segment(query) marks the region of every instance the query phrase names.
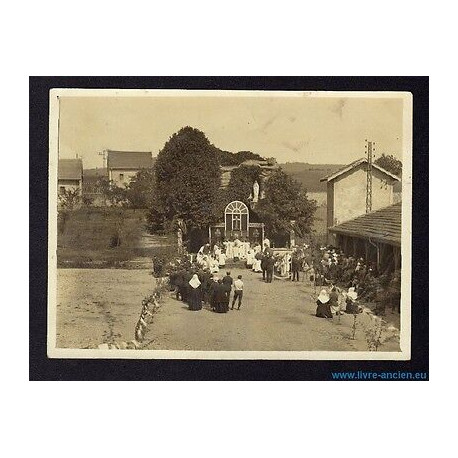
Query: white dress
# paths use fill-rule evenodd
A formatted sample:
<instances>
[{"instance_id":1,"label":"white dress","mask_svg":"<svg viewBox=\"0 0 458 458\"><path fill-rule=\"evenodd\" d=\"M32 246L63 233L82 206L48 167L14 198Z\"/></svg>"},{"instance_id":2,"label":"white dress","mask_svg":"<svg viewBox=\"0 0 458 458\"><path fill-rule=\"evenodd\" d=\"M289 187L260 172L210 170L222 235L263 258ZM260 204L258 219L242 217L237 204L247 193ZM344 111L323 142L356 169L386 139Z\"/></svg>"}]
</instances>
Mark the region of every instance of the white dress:
<instances>
[{"instance_id":1,"label":"white dress","mask_svg":"<svg viewBox=\"0 0 458 458\"><path fill-rule=\"evenodd\" d=\"M239 240L235 240L234 242L233 249L233 257L236 258L240 258L240 242Z\"/></svg>"},{"instance_id":2,"label":"white dress","mask_svg":"<svg viewBox=\"0 0 458 458\"><path fill-rule=\"evenodd\" d=\"M234 244L232 241L228 241L227 243L226 250L226 258L229 259L233 259L234 255Z\"/></svg>"},{"instance_id":3,"label":"white dress","mask_svg":"<svg viewBox=\"0 0 458 458\"><path fill-rule=\"evenodd\" d=\"M253 266L252 270L255 272L262 272L261 266L261 262L260 258L259 260L255 258L254 257Z\"/></svg>"},{"instance_id":4,"label":"white dress","mask_svg":"<svg viewBox=\"0 0 458 458\"><path fill-rule=\"evenodd\" d=\"M252 249L251 248L247 250L246 258L246 262L247 266L252 266L254 263L255 258L254 257L254 253Z\"/></svg>"},{"instance_id":5,"label":"white dress","mask_svg":"<svg viewBox=\"0 0 458 458\"><path fill-rule=\"evenodd\" d=\"M213 259L211 259L211 273L218 273L219 271L219 265L217 260Z\"/></svg>"},{"instance_id":6,"label":"white dress","mask_svg":"<svg viewBox=\"0 0 458 458\"><path fill-rule=\"evenodd\" d=\"M247 254L249 243L247 242L242 242L240 245L240 259L244 259L243 260L247 259Z\"/></svg>"},{"instance_id":7,"label":"white dress","mask_svg":"<svg viewBox=\"0 0 458 458\"><path fill-rule=\"evenodd\" d=\"M280 262L280 274L282 277L286 277L287 275L287 259L286 255L284 255Z\"/></svg>"}]
</instances>

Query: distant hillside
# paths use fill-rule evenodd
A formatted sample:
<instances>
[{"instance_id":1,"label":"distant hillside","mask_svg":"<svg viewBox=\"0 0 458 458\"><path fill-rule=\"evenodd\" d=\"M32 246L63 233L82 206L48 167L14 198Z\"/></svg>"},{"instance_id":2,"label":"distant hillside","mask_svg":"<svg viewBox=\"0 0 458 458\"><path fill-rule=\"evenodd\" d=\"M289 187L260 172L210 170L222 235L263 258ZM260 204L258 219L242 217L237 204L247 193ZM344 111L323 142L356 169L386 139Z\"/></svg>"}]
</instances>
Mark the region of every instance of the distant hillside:
<instances>
[{"instance_id":1,"label":"distant hillside","mask_svg":"<svg viewBox=\"0 0 458 458\"><path fill-rule=\"evenodd\" d=\"M219 162L221 166L227 166L238 165L247 160L264 160L266 159L257 154L250 151L240 151L236 153L232 153L228 151L224 151L219 149L215 147L216 154Z\"/></svg>"},{"instance_id":2,"label":"distant hillside","mask_svg":"<svg viewBox=\"0 0 458 458\"><path fill-rule=\"evenodd\" d=\"M304 185L308 192L326 192L326 182L320 182L320 179L330 174L343 167L343 164L311 164L298 162L288 163L279 164L282 170Z\"/></svg>"},{"instance_id":3,"label":"distant hillside","mask_svg":"<svg viewBox=\"0 0 458 458\"><path fill-rule=\"evenodd\" d=\"M311 164L299 162L287 162L279 165L285 172L304 185L309 192L326 192L326 182L320 183L320 179L334 172L343 166L343 164ZM253 159L258 160L266 159L255 153L248 151L241 151L237 153L233 153L215 148L215 152L219 162L222 166L234 165L238 165L247 160ZM106 168L94 168L83 170L83 178L88 186L99 177L107 176L107 172ZM153 157L153 164L157 158Z\"/></svg>"},{"instance_id":4,"label":"distant hillside","mask_svg":"<svg viewBox=\"0 0 458 458\"><path fill-rule=\"evenodd\" d=\"M83 178L98 177L106 176L107 174L107 169L105 168L94 168L92 169L84 169L83 172Z\"/></svg>"}]
</instances>

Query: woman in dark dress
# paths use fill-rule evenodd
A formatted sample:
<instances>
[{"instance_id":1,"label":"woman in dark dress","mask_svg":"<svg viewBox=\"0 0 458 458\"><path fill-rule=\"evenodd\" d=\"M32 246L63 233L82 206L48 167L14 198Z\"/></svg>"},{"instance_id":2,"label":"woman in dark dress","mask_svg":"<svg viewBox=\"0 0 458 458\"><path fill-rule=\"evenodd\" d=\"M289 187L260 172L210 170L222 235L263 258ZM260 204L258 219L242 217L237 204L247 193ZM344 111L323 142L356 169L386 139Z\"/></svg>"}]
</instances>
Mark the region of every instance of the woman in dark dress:
<instances>
[{"instance_id":1,"label":"woman in dark dress","mask_svg":"<svg viewBox=\"0 0 458 458\"><path fill-rule=\"evenodd\" d=\"M226 291L221 279L220 279L216 285L214 291L214 301L215 307L214 311L218 313L227 313L229 308L228 305Z\"/></svg>"},{"instance_id":2,"label":"woman in dark dress","mask_svg":"<svg viewBox=\"0 0 458 458\"><path fill-rule=\"evenodd\" d=\"M188 299L189 310L197 311L202 309L202 292L201 283L199 279L197 274L194 274L189 282L189 287L190 285Z\"/></svg>"},{"instance_id":3,"label":"woman in dark dress","mask_svg":"<svg viewBox=\"0 0 458 458\"><path fill-rule=\"evenodd\" d=\"M318 297L316 302L317 304L316 315L317 317L326 318L333 318L333 317L329 302L330 299L327 290L323 289L322 289L319 296Z\"/></svg>"}]
</instances>

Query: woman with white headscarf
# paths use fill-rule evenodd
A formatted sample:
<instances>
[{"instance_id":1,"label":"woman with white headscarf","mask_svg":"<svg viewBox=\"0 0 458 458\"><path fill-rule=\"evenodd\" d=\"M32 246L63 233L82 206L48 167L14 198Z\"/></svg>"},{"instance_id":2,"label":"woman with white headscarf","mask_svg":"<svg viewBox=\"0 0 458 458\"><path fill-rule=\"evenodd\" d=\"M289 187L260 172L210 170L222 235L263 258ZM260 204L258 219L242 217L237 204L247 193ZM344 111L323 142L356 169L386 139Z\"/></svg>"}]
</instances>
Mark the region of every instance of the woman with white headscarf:
<instances>
[{"instance_id":1,"label":"woman with white headscarf","mask_svg":"<svg viewBox=\"0 0 458 458\"><path fill-rule=\"evenodd\" d=\"M202 309L202 294L201 283L199 279L197 274L193 274L192 278L188 283L190 287L189 290L188 300L189 310L197 311Z\"/></svg>"},{"instance_id":2,"label":"woman with white headscarf","mask_svg":"<svg viewBox=\"0 0 458 458\"><path fill-rule=\"evenodd\" d=\"M317 304L316 315L317 317L326 318L333 318L333 317L329 302L330 298L328 293L326 289L322 289L318 297L316 302Z\"/></svg>"},{"instance_id":3,"label":"woman with white headscarf","mask_svg":"<svg viewBox=\"0 0 458 458\"><path fill-rule=\"evenodd\" d=\"M354 287L350 287L346 295L346 308L345 312L351 314L355 314L360 313L361 309L360 308L356 302L358 296L356 291Z\"/></svg>"}]
</instances>

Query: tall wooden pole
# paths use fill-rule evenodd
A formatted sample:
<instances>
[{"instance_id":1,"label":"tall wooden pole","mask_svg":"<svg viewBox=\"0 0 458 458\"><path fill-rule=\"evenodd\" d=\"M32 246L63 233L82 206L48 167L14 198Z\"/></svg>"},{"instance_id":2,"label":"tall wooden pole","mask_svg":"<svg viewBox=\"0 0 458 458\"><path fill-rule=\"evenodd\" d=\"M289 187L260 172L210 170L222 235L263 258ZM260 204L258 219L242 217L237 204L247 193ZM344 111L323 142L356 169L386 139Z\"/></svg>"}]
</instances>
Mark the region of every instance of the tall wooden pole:
<instances>
[{"instance_id":1,"label":"tall wooden pole","mask_svg":"<svg viewBox=\"0 0 458 458\"><path fill-rule=\"evenodd\" d=\"M367 176L366 195L366 213L370 213L372 210L372 168L373 154L375 150L375 143L371 141L366 141L367 165L366 172Z\"/></svg>"}]
</instances>

